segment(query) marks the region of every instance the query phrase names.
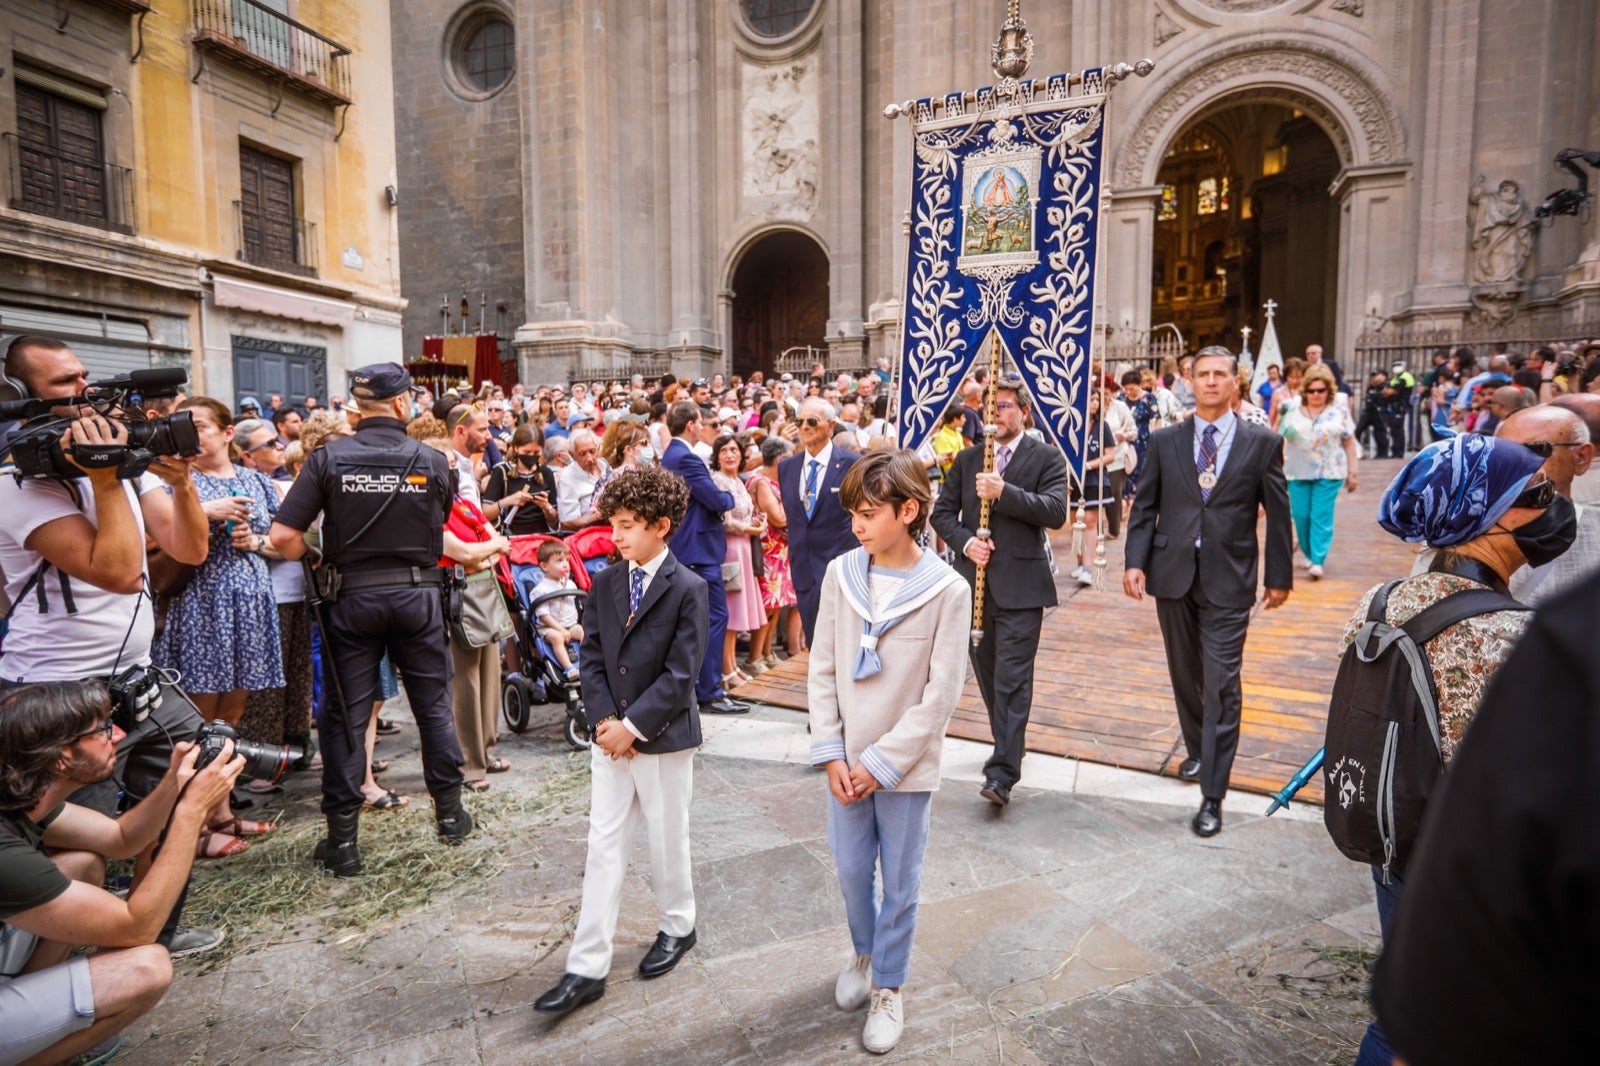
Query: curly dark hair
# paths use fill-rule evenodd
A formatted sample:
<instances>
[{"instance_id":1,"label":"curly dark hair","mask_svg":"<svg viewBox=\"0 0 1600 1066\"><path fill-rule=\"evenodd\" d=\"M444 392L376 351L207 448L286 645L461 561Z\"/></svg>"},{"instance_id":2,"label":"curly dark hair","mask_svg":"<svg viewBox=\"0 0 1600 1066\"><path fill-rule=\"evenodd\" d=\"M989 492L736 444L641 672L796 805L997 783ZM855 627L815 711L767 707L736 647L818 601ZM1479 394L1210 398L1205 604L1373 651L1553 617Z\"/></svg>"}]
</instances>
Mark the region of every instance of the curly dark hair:
<instances>
[{"instance_id":1,"label":"curly dark hair","mask_svg":"<svg viewBox=\"0 0 1600 1066\"><path fill-rule=\"evenodd\" d=\"M617 474L605 486L595 506L608 522L618 511L628 511L645 524L652 524L664 517L670 520L668 536L677 531L683 520L689 501L689 491L684 481L677 475L655 466L640 466Z\"/></svg>"},{"instance_id":2,"label":"curly dark hair","mask_svg":"<svg viewBox=\"0 0 1600 1066\"><path fill-rule=\"evenodd\" d=\"M92 731L110 715L110 703L104 683L71 681L28 684L0 693L0 811L11 813L26 812L38 803L55 776L55 766L65 748Z\"/></svg>"}]
</instances>

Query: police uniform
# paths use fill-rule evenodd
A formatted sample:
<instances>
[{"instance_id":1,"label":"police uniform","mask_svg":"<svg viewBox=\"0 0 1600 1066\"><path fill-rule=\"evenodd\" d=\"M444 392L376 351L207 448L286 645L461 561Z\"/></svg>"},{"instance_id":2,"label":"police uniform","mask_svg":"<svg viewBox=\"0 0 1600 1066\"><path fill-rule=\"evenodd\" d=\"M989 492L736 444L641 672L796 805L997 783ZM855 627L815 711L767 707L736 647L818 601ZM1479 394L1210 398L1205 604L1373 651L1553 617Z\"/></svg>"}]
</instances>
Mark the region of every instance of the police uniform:
<instances>
[{"instance_id":1,"label":"police uniform","mask_svg":"<svg viewBox=\"0 0 1600 1066\"><path fill-rule=\"evenodd\" d=\"M353 437L332 439L309 457L276 516L276 522L303 533L321 512L324 566L332 566L340 581L334 600L323 607L326 668L335 671L340 686L324 686L332 701L342 687L343 721L336 707L324 712L318 724L324 763L322 809L329 821L329 848L351 847L345 856L331 860L320 845L317 858L339 874L359 871L354 846L367 759L361 742L379 690L379 664L386 650L401 672L421 742L425 780L445 839L458 842L472 826L460 804L462 756L451 711L451 664L441 595L443 530L454 495L455 473L445 455L408 437L398 418L363 415ZM412 389L410 377L397 364L375 364L353 372L351 395L364 401L391 399Z\"/></svg>"}]
</instances>

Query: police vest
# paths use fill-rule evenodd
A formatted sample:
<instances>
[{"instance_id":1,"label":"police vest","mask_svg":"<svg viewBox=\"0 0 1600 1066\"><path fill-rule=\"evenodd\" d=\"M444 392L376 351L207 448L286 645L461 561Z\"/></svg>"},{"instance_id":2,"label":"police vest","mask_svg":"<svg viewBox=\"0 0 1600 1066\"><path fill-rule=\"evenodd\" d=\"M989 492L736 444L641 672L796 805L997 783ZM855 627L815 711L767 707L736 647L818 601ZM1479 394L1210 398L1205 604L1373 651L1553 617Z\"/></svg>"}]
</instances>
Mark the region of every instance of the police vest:
<instances>
[{"instance_id":1,"label":"police vest","mask_svg":"<svg viewBox=\"0 0 1600 1066\"><path fill-rule=\"evenodd\" d=\"M439 501L449 495L432 485L437 454L432 448L408 439L395 445L381 446L366 442L360 435L327 443L324 447L329 456L323 536L325 554L330 561L342 569L369 569L378 566L436 565L443 552L443 512Z\"/></svg>"}]
</instances>

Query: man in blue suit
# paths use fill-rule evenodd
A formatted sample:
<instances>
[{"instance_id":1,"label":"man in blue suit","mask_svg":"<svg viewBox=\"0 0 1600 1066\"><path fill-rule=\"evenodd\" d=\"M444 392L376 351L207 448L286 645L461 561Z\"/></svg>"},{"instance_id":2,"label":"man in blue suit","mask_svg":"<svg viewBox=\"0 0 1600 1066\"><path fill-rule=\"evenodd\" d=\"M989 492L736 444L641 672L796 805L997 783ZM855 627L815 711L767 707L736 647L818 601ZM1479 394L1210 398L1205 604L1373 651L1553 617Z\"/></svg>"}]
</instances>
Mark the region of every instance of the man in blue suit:
<instances>
[{"instance_id":1,"label":"man in blue suit","mask_svg":"<svg viewBox=\"0 0 1600 1066\"><path fill-rule=\"evenodd\" d=\"M802 452L784 459L778 466L780 493L787 520L791 572L807 644L812 640L824 576L829 562L858 546L849 515L839 501L838 492L846 471L860 458L857 453L832 446L836 415L831 403L813 397L802 404L799 414Z\"/></svg>"},{"instance_id":2,"label":"man in blue suit","mask_svg":"<svg viewBox=\"0 0 1600 1066\"><path fill-rule=\"evenodd\" d=\"M727 538L721 515L735 505L732 495L716 487L705 462L691 450L699 435L702 412L694 402L685 401L674 404L667 412L667 426L672 437L660 461L661 468L679 476L689 488L690 500L681 527L672 535L670 549L676 560L706 581L710 626L709 641L696 682L696 695L702 714L747 714L750 705L727 697L721 685L721 664L728 619L727 599L720 570L727 554Z\"/></svg>"}]
</instances>

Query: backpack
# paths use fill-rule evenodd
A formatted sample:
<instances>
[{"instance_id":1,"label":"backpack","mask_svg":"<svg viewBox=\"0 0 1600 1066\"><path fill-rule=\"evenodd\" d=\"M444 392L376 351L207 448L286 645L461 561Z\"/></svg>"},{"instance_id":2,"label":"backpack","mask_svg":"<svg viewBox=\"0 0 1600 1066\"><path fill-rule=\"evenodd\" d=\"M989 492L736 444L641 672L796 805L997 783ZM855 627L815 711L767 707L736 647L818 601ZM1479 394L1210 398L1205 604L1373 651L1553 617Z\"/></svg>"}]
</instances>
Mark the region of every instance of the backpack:
<instances>
[{"instance_id":1,"label":"backpack","mask_svg":"<svg viewBox=\"0 0 1600 1066\"><path fill-rule=\"evenodd\" d=\"M1324 824L1332 840L1349 859L1382 867L1386 885L1389 872L1403 873L1417 838L1427 803L1444 771L1436 693L1425 644L1450 626L1484 613L1530 609L1502 593L1487 589L1466 589L1444 598L1397 627L1385 622L1388 599L1399 580L1384 585L1374 595L1364 624L1344 654L1336 676L1326 725Z\"/></svg>"}]
</instances>

